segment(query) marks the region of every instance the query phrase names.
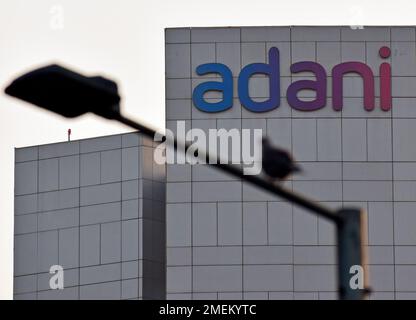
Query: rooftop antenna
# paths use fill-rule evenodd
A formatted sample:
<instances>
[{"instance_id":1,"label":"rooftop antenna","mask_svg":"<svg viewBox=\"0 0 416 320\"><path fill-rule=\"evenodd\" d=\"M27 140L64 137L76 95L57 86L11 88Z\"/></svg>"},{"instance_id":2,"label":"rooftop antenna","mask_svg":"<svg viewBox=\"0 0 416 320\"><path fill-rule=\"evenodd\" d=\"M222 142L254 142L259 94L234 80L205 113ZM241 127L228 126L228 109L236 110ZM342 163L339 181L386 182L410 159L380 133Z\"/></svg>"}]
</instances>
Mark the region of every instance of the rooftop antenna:
<instances>
[{"instance_id":1,"label":"rooftop antenna","mask_svg":"<svg viewBox=\"0 0 416 320\"><path fill-rule=\"evenodd\" d=\"M67 132L68 134L68 143L70 141L71 131L70 127Z\"/></svg>"}]
</instances>

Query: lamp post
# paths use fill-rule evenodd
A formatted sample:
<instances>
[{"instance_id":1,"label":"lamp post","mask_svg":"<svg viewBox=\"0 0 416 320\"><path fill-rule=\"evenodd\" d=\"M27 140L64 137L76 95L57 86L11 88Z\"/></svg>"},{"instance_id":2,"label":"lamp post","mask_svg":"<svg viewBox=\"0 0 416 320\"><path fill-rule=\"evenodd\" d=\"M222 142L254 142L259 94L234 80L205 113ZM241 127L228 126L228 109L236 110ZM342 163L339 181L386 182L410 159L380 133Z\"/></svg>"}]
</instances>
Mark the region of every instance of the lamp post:
<instances>
[{"instance_id":1,"label":"lamp post","mask_svg":"<svg viewBox=\"0 0 416 320\"><path fill-rule=\"evenodd\" d=\"M5 89L6 94L28 102L66 117L73 118L91 112L108 119L118 121L153 139L157 131L152 129L123 116L120 112L119 104L121 100L116 83L100 76L88 77L74 72L57 65L50 65L27 73L16 79ZM365 270L366 257L364 244L365 220L365 212L355 208L342 208L335 211L319 204L311 199L255 175L245 175L241 167L216 161L215 167L225 172L250 183L262 189L308 210L336 224L337 236L338 278L339 299L364 299L368 290L364 287L352 287L351 280L353 275L350 271L357 267ZM185 141L179 141L174 137L173 144L174 150L187 150L190 144ZM209 163L210 155L206 151L198 150L198 157ZM368 279L363 273L364 280Z\"/></svg>"}]
</instances>

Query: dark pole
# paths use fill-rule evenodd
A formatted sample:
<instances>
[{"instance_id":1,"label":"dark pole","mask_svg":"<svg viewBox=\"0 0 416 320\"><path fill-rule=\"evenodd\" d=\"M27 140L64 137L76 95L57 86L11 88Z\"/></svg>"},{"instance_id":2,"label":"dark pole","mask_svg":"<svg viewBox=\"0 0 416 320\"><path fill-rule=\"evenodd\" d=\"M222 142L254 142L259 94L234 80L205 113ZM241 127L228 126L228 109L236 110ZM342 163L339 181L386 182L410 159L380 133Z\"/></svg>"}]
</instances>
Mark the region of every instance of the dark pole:
<instances>
[{"instance_id":1,"label":"dark pole","mask_svg":"<svg viewBox=\"0 0 416 320\"><path fill-rule=\"evenodd\" d=\"M337 240L338 248L337 252L338 266L338 284L339 298L342 300L359 300L364 299L369 292L367 285L367 275L366 246L363 245L366 241L366 228L367 226L365 213L362 210L353 208L343 208L338 211L338 215L342 220L337 225ZM362 288L352 287L358 285L361 280ZM356 277L354 282L353 276Z\"/></svg>"}]
</instances>

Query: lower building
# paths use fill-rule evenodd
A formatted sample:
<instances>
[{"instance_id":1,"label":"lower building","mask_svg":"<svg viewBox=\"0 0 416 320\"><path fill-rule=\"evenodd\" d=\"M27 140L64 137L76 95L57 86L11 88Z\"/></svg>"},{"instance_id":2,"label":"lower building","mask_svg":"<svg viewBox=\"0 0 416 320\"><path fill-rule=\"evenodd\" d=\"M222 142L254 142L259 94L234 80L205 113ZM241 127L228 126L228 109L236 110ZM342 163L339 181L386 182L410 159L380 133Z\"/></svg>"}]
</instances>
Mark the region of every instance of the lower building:
<instances>
[{"instance_id":1,"label":"lower building","mask_svg":"<svg viewBox=\"0 0 416 320\"><path fill-rule=\"evenodd\" d=\"M166 299L165 191L165 168L153 162L153 142L145 139L134 133L16 149L15 192L14 284L14 299ZM61 266L63 271L63 289L51 289L50 281L56 275L52 266Z\"/></svg>"}]
</instances>

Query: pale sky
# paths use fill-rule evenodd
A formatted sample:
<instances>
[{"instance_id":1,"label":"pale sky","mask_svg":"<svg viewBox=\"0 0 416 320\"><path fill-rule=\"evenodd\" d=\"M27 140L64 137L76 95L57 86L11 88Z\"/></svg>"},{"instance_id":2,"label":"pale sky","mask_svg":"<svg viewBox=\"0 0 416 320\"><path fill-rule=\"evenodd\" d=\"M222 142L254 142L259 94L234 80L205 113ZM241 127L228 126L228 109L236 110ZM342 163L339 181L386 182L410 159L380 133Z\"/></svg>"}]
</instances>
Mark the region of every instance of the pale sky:
<instances>
[{"instance_id":1,"label":"pale sky","mask_svg":"<svg viewBox=\"0 0 416 320\"><path fill-rule=\"evenodd\" d=\"M118 81L123 100L122 108L126 114L160 129L164 126L164 27L228 26L329 25L416 25L415 0L355 0L345 1L323 0L256 0L212 0L208 1L192 0L60 0L1 0L0 9L0 226L0 299L11 299L13 287L13 207L14 185L14 148L62 141L66 140L67 129L72 128L72 139L78 139L124 132L131 129L89 115L76 120L67 120L5 96L4 88L14 77L29 69L55 61L85 73L106 75Z\"/></svg>"}]
</instances>

